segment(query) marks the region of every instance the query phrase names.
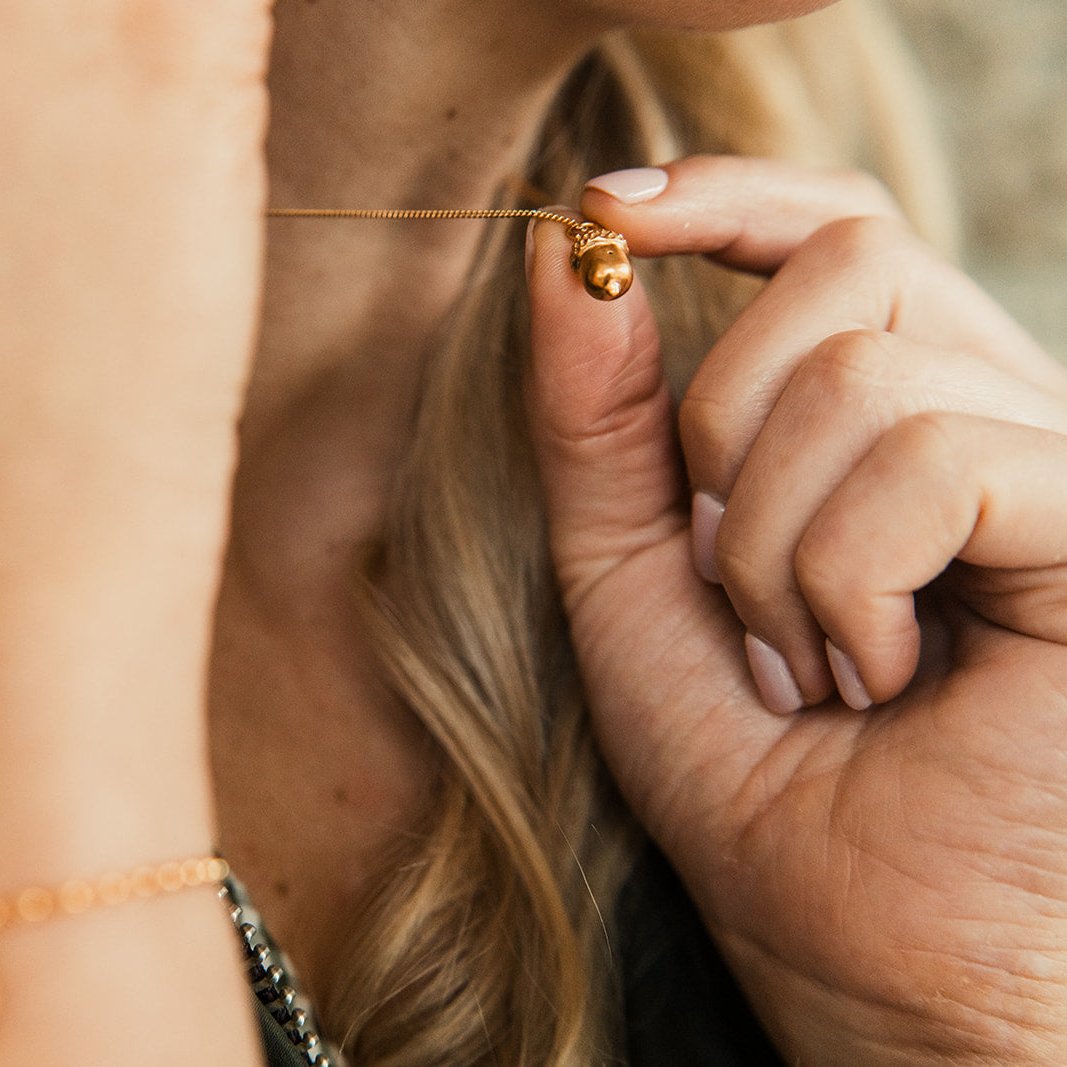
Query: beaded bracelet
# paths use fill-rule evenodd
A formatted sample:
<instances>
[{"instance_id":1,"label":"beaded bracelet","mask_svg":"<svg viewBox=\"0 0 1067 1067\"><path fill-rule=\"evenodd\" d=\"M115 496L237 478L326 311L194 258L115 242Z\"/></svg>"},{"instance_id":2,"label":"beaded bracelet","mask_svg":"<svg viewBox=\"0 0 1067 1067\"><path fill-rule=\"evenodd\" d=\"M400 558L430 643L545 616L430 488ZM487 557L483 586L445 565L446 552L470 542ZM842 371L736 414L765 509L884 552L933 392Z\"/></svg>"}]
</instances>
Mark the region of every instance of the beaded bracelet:
<instances>
[{"instance_id":1,"label":"beaded bracelet","mask_svg":"<svg viewBox=\"0 0 1067 1067\"><path fill-rule=\"evenodd\" d=\"M79 914L88 910L114 906L133 900L147 899L224 881L229 875L229 864L221 857L209 856L166 862L156 866L141 866L127 872L104 875L94 880L70 880L56 887L29 886L10 896L0 896L0 930L20 924L38 924L59 916Z\"/></svg>"}]
</instances>

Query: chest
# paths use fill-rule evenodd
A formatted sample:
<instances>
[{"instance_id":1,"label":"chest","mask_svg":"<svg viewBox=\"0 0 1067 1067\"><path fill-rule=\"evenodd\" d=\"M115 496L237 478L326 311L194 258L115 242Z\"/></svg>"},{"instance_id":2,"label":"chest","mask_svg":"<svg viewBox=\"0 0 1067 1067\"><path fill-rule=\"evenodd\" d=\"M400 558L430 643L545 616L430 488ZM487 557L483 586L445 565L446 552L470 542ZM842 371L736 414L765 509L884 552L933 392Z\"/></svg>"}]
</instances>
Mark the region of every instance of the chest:
<instances>
[{"instance_id":1,"label":"chest","mask_svg":"<svg viewBox=\"0 0 1067 1067\"><path fill-rule=\"evenodd\" d=\"M391 840L414 820L425 801L432 761L422 730L378 680L370 651L347 604L317 605L300 624L282 624L225 583L219 605L210 684L212 762L215 775L220 847L251 895L278 943L287 951L313 995L324 980L336 939Z\"/></svg>"}]
</instances>

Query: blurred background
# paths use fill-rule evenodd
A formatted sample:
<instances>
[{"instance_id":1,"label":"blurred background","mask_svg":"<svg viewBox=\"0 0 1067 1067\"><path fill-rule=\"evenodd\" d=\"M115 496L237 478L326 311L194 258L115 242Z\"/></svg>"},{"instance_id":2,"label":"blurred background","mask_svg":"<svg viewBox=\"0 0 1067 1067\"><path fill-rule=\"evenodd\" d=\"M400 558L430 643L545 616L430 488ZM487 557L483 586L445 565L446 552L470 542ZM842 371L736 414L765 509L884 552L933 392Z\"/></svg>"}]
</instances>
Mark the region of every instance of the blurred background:
<instances>
[{"instance_id":1,"label":"blurred background","mask_svg":"<svg viewBox=\"0 0 1067 1067\"><path fill-rule=\"evenodd\" d=\"M1067 360L1067 28L1067 0L887 0L903 24L933 91L934 115L948 147L963 210L965 267L1054 353Z\"/></svg>"}]
</instances>

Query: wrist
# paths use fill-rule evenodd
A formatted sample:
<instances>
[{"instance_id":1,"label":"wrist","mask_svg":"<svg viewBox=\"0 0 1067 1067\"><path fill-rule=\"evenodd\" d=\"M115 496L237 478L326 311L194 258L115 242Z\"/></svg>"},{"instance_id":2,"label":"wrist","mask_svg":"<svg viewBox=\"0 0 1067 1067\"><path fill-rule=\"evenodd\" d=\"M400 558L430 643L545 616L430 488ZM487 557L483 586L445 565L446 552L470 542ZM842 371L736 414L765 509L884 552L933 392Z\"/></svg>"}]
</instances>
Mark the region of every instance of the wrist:
<instances>
[{"instance_id":1,"label":"wrist","mask_svg":"<svg viewBox=\"0 0 1067 1067\"><path fill-rule=\"evenodd\" d=\"M1053 1017L1045 1011L1032 1011L1029 1005L1020 1016L1013 1006L1003 1005L1004 1011L967 1004L967 996L956 1002L951 988L943 992L944 1004L888 1013L873 1011L864 1025L862 1009L854 1002L844 1004L839 1028L832 1039L838 1058L828 1062L816 1050L827 1047L826 1039L808 1044L807 1053L816 1062L850 1065L862 1062L868 1067L948 1067L960 1064L995 1064L999 1067L1040 1067L1067 1062L1067 1021L1059 1011Z\"/></svg>"},{"instance_id":2,"label":"wrist","mask_svg":"<svg viewBox=\"0 0 1067 1067\"><path fill-rule=\"evenodd\" d=\"M0 762L0 845L4 855L4 883L8 889L31 884L58 885L65 881L210 852L218 839L204 734L194 725L157 719L152 708L141 708L142 725L129 716L126 731L95 730L82 718L65 724L59 740L44 737L44 730L13 729ZM195 713L186 717L195 723Z\"/></svg>"},{"instance_id":3,"label":"wrist","mask_svg":"<svg viewBox=\"0 0 1067 1067\"><path fill-rule=\"evenodd\" d=\"M920 966L904 952L897 967L880 974L868 969L860 985L836 982L796 969L752 942L741 946L727 938L723 947L758 1015L787 1062L817 1063L825 1067L946 1067L951 1064L996 1064L1005 1067L1040 1067L1067 1062L1067 998L1064 994L1066 966L1038 952L1030 961L1021 951L1010 968L969 961L947 952L937 962L922 951Z\"/></svg>"},{"instance_id":4,"label":"wrist","mask_svg":"<svg viewBox=\"0 0 1067 1067\"><path fill-rule=\"evenodd\" d=\"M134 560L111 555L97 567L81 571L62 565L21 569L0 590L0 708L4 708L0 750L0 848L11 843L11 837L32 828L18 853L26 858L54 853L60 879L79 855L87 863L109 843L134 852L152 846L155 834L165 831L189 853L208 847L213 833L204 705L206 668L211 638L218 563L205 557L196 561L144 552ZM41 877L28 869L24 881Z\"/></svg>"}]
</instances>

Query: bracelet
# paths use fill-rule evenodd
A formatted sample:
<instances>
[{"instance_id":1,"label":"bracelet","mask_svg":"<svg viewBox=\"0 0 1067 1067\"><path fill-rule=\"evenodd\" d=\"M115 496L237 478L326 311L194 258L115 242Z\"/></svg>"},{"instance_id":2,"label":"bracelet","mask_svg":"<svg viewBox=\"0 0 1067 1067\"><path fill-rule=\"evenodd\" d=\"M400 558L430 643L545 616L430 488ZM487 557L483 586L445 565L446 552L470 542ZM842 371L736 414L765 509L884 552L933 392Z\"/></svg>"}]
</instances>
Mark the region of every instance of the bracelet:
<instances>
[{"instance_id":1,"label":"bracelet","mask_svg":"<svg viewBox=\"0 0 1067 1067\"><path fill-rule=\"evenodd\" d=\"M0 932L10 926L41 923L56 917L79 914L88 910L114 906L133 900L143 900L223 881L229 876L230 866L222 857L210 856L165 862L157 866L142 866L125 873L108 874L94 880L71 880L57 887L29 886L10 896L0 896Z\"/></svg>"}]
</instances>

